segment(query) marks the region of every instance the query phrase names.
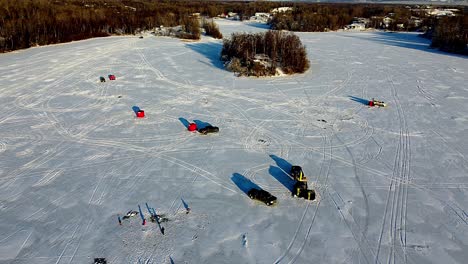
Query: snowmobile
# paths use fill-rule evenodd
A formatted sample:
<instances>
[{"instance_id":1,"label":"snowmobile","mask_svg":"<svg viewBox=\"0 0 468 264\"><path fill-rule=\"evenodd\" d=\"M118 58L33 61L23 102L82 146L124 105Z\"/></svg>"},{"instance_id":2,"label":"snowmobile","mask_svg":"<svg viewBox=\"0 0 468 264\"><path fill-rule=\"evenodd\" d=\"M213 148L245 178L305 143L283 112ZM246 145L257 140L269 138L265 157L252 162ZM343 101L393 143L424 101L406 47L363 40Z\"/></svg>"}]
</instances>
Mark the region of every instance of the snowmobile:
<instances>
[{"instance_id":1,"label":"snowmobile","mask_svg":"<svg viewBox=\"0 0 468 264\"><path fill-rule=\"evenodd\" d=\"M388 104L382 101L377 100L376 101L373 97L372 100L369 101L369 106L373 106L386 107L387 105Z\"/></svg>"},{"instance_id":2,"label":"snowmobile","mask_svg":"<svg viewBox=\"0 0 468 264\"><path fill-rule=\"evenodd\" d=\"M209 133L215 133L219 132L219 128L217 127L215 127L210 125L208 126L207 126L198 130L199 132L200 133L205 135Z\"/></svg>"},{"instance_id":3,"label":"snowmobile","mask_svg":"<svg viewBox=\"0 0 468 264\"><path fill-rule=\"evenodd\" d=\"M104 258L94 258L94 264L107 264L107 260Z\"/></svg>"},{"instance_id":4,"label":"snowmobile","mask_svg":"<svg viewBox=\"0 0 468 264\"><path fill-rule=\"evenodd\" d=\"M125 216L124 215L122 219L127 219L131 217L135 216L139 214L140 213L136 211L132 211L132 210L128 212L127 213Z\"/></svg>"},{"instance_id":5,"label":"snowmobile","mask_svg":"<svg viewBox=\"0 0 468 264\"><path fill-rule=\"evenodd\" d=\"M277 199L276 197L272 195L268 192L264 190L253 188L252 189L248 191L248 195L251 199L255 199L263 202L268 206L270 206L276 203Z\"/></svg>"}]
</instances>

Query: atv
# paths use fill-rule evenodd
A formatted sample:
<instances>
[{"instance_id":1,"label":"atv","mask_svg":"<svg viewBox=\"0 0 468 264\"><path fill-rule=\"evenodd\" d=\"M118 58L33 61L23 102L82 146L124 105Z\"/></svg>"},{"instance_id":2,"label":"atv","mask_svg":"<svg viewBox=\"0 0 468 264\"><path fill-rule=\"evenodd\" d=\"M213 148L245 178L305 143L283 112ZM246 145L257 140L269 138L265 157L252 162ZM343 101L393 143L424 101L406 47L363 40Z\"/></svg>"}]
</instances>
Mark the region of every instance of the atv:
<instances>
[{"instance_id":1,"label":"atv","mask_svg":"<svg viewBox=\"0 0 468 264\"><path fill-rule=\"evenodd\" d=\"M373 106L386 107L387 105L388 104L382 101L377 100L376 101L373 97L371 101L369 101L369 106Z\"/></svg>"},{"instance_id":2,"label":"atv","mask_svg":"<svg viewBox=\"0 0 468 264\"><path fill-rule=\"evenodd\" d=\"M217 127L215 127L210 125L208 126L207 126L198 130L199 132L200 133L205 135L209 133L215 133L219 132L219 128Z\"/></svg>"},{"instance_id":3,"label":"atv","mask_svg":"<svg viewBox=\"0 0 468 264\"><path fill-rule=\"evenodd\" d=\"M276 203L277 199L276 197L272 195L268 192L264 190L253 188L252 189L248 191L248 195L251 199L255 199L263 202L268 206L270 206Z\"/></svg>"}]
</instances>

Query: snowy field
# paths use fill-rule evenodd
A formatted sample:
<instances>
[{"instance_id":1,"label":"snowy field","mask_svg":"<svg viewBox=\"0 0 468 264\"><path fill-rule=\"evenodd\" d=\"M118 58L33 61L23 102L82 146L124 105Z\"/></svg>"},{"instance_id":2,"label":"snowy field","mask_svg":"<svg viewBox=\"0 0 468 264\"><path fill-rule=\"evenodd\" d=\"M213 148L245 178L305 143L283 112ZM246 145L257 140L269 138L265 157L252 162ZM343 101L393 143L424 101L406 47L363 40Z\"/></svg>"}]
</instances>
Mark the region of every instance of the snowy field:
<instances>
[{"instance_id":1,"label":"snowy field","mask_svg":"<svg viewBox=\"0 0 468 264\"><path fill-rule=\"evenodd\" d=\"M441 53L427 48L429 42L413 34L373 32L363 33L336 32L332 33L297 33L307 48L312 68L303 75L267 78L239 78L224 70L219 59L222 41L204 37L199 43L163 37L110 37L36 48L0 55L0 263L93 263L93 258L106 258L109 263L448 263L466 263L468 255L468 61L466 57ZM300 165L320 197L312 202L290 196L292 181L286 173L291 165ZM271 207L250 199L244 192L256 184L278 197L278 204ZM236 31L257 32L266 30L260 25L219 20L219 25L225 37ZM220 133L205 136L187 131L186 122L219 126ZM144 226L138 215L118 223L118 217L138 208L139 204L147 220ZM162 216L163 236L158 225L150 221L146 203ZM389 103L388 108L370 108L363 103L372 97ZM145 110L146 118L137 120L133 111L138 108ZM116 81L108 81L107 74L115 74ZM107 82L99 83L99 76L106 76Z\"/></svg>"}]
</instances>

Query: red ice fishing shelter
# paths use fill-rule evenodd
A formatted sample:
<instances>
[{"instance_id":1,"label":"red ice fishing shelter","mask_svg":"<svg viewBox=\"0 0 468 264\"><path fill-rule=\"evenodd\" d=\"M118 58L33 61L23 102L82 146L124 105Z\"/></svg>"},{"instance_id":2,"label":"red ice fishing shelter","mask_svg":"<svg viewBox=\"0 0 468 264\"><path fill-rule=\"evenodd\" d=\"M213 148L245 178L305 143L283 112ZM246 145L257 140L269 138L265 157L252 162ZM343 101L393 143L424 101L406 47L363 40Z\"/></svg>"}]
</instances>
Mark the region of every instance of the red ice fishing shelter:
<instances>
[{"instance_id":1,"label":"red ice fishing shelter","mask_svg":"<svg viewBox=\"0 0 468 264\"><path fill-rule=\"evenodd\" d=\"M196 131L197 129L197 125L194 123L190 123L188 127L188 130L191 131Z\"/></svg>"},{"instance_id":2,"label":"red ice fishing shelter","mask_svg":"<svg viewBox=\"0 0 468 264\"><path fill-rule=\"evenodd\" d=\"M115 80L116 79L115 75L109 75L108 78L109 76L109 80Z\"/></svg>"},{"instance_id":3,"label":"red ice fishing shelter","mask_svg":"<svg viewBox=\"0 0 468 264\"><path fill-rule=\"evenodd\" d=\"M137 118L144 118L145 117L145 113L144 110L138 110L136 114Z\"/></svg>"}]
</instances>

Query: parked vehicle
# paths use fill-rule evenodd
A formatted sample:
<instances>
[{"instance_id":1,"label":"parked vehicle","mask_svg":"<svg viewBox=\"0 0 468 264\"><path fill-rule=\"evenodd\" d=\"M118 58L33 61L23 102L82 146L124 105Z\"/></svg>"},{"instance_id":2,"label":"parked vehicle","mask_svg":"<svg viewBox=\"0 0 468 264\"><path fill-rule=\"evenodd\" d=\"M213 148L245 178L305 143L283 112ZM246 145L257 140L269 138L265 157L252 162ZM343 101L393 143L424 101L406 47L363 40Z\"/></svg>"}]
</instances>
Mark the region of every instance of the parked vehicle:
<instances>
[{"instance_id":1,"label":"parked vehicle","mask_svg":"<svg viewBox=\"0 0 468 264\"><path fill-rule=\"evenodd\" d=\"M104 258L94 258L94 264L107 264L107 260Z\"/></svg>"},{"instance_id":2,"label":"parked vehicle","mask_svg":"<svg viewBox=\"0 0 468 264\"><path fill-rule=\"evenodd\" d=\"M307 182L305 182L297 181L294 186L293 196L296 197L303 198L307 200L315 200L315 195L316 197L315 191L313 190L308 189L308 187Z\"/></svg>"},{"instance_id":3,"label":"parked vehicle","mask_svg":"<svg viewBox=\"0 0 468 264\"><path fill-rule=\"evenodd\" d=\"M295 197L303 198L307 200L315 200L315 191L308 188L307 178L304 174L301 167L299 166L292 166L291 169L290 174L292 178L296 181L293 188L292 195Z\"/></svg>"},{"instance_id":4,"label":"parked vehicle","mask_svg":"<svg viewBox=\"0 0 468 264\"><path fill-rule=\"evenodd\" d=\"M251 199L255 199L263 202L267 205L270 206L276 203L277 199L276 197L272 195L268 192L264 190L260 189L252 188L252 189L248 191L248 195Z\"/></svg>"},{"instance_id":5,"label":"parked vehicle","mask_svg":"<svg viewBox=\"0 0 468 264\"><path fill-rule=\"evenodd\" d=\"M198 130L199 132L200 133L201 133L205 135L209 133L215 133L219 132L219 128L217 127L215 127L210 125L208 126L207 126Z\"/></svg>"},{"instance_id":6,"label":"parked vehicle","mask_svg":"<svg viewBox=\"0 0 468 264\"><path fill-rule=\"evenodd\" d=\"M292 166L291 169L290 174L293 178L294 180L299 181L306 181L307 179L304 175L304 174L301 167L299 166Z\"/></svg>"},{"instance_id":7,"label":"parked vehicle","mask_svg":"<svg viewBox=\"0 0 468 264\"><path fill-rule=\"evenodd\" d=\"M372 100L369 101L369 106L376 106L383 107L387 107L387 103L386 103L382 101L377 100L376 101L373 97Z\"/></svg>"}]
</instances>

